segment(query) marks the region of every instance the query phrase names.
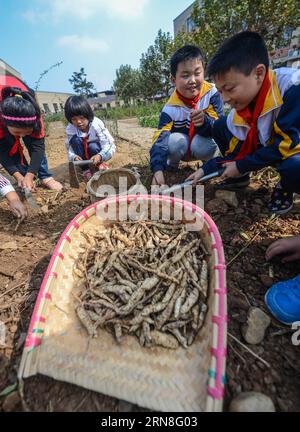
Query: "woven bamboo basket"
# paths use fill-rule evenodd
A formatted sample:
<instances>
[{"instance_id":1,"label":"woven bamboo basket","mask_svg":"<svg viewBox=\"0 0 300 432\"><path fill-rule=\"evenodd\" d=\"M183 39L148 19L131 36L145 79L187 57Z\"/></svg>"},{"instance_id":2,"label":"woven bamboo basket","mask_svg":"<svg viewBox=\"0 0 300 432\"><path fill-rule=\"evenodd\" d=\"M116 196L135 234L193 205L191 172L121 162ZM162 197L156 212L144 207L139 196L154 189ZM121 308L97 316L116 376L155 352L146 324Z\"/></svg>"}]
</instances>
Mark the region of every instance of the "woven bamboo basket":
<instances>
[{"instance_id":1,"label":"woven bamboo basket","mask_svg":"<svg viewBox=\"0 0 300 432\"><path fill-rule=\"evenodd\" d=\"M91 205L75 217L63 233L54 251L39 292L27 336L18 375L21 379L40 373L58 380L71 383L157 411L186 412L209 411L222 411L226 357L227 315L226 288L226 271L222 243L217 227L209 216L203 210L189 202L167 196L145 195L113 196ZM187 349L169 350L161 347L143 348L133 336L125 336L121 345L117 344L112 335L104 330L100 330L97 338L88 340L86 333L75 314L72 291L75 282L72 267L79 252L79 246L82 241L81 233L97 228L101 229L119 219L121 215L130 216L133 209L143 208L149 214L150 208L161 216L169 213L171 218L181 218L184 224L192 218L195 222L196 232L201 238L210 254L209 263L209 283L208 310L204 324L192 345Z\"/></svg>"},{"instance_id":2,"label":"woven bamboo basket","mask_svg":"<svg viewBox=\"0 0 300 432\"><path fill-rule=\"evenodd\" d=\"M136 194L141 184L139 176L134 172L128 169L124 168L114 169L102 170L95 173L92 177L87 184L87 192L90 194L91 202L95 202L103 199L108 196L117 195L125 195ZM123 190L119 191L120 185L120 181L124 180Z\"/></svg>"}]
</instances>

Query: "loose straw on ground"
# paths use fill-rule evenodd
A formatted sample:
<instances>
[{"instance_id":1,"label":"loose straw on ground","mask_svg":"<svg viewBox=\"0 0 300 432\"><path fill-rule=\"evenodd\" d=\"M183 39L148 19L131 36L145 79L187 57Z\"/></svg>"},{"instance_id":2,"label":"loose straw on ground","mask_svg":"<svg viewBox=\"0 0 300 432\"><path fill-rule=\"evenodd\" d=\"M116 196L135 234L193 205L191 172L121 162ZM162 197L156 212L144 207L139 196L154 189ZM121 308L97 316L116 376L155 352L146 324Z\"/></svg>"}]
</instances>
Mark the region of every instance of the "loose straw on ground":
<instances>
[{"instance_id":1,"label":"loose straw on ground","mask_svg":"<svg viewBox=\"0 0 300 432\"><path fill-rule=\"evenodd\" d=\"M244 344L238 339L234 336L228 332L228 336L229 336L240 345L244 348L256 358L264 364L269 368L271 367L270 364L259 356L253 351Z\"/></svg>"}]
</instances>

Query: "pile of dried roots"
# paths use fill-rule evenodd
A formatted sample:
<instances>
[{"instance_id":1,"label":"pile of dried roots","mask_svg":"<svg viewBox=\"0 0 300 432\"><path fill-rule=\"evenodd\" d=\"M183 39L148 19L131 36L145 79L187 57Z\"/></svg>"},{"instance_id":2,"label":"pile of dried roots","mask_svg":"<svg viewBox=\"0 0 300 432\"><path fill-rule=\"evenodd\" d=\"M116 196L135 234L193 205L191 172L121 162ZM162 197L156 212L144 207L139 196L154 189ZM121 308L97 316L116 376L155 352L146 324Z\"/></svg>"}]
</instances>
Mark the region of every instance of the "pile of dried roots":
<instances>
[{"instance_id":1,"label":"pile of dried roots","mask_svg":"<svg viewBox=\"0 0 300 432\"><path fill-rule=\"evenodd\" d=\"M79 257L76 261L73 270L75 275L79 277L77 288L74 292L76 312L81 322L91 337L97 337L97 327L106 329L114 333L116 340L120 343L124 334L136 335L141 345L148 347L158 345L168 348L175 349L180 345L186 348L192 344L205 319L208 283L207 254L200 239L196 233L187 231L184 224L173 221L166 222L138 221L136 222L120 222L107 227L103 231L82 233L84 240Z\"/></svg>"}]
</instances>

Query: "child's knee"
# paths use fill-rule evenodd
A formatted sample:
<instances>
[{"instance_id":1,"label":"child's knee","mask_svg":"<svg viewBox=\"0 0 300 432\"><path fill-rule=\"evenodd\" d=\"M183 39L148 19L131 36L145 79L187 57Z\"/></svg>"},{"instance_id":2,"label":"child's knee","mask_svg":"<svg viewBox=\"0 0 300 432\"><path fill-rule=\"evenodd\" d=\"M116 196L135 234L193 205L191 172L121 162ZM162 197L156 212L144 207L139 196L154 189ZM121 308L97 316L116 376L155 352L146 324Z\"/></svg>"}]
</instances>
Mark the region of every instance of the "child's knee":
<instances>
[{"instance_id":1,"label":"child's knee","mask_svg":"<svg viewBox=\"0 0 300 432\"><path fill-rule=\"evenodd\" d=\"M97 154L101 151L101 147L99 143L95 142L92 142L88 144L88 150L90 155L93 156Z\"/></svg>"},{"instance_id":2,"label":"child's knee","mask_svg":"<svg viewBox=\"0 0 300 432\"><path fill-rule=\"evenodd\" d=\"M76 135L74 135L70 140L70 145L73 147L80 146L84 143L83 142L82 138L81 138Z\"/></svg>"},{"instance_id":3,"label":"child's knee","mask_svg":"<svg viewBox=\"0 0 300 432\"><path fill-rule=\"evenodd\" d=\"M179 133L173 133L169 135L168 146L168 150L169 154L173 155L174 154L180 154L184 155L186 153L188 146L188 138L186 135Z\"/></svg>"},{"instance_id":4,"label":"child's knee","mask_svg":"<svg viewBox=\"0 0 300 432\"><path fill-rule=\"evenodd\" d=\"M191 144L191 151L193 155L196 159L204 160L208 160L212 158L217 155L216 154L218 149L218 147L212 138L200 137L202 136L196 135L193 140Z\"/></svg>"}]
</instances>

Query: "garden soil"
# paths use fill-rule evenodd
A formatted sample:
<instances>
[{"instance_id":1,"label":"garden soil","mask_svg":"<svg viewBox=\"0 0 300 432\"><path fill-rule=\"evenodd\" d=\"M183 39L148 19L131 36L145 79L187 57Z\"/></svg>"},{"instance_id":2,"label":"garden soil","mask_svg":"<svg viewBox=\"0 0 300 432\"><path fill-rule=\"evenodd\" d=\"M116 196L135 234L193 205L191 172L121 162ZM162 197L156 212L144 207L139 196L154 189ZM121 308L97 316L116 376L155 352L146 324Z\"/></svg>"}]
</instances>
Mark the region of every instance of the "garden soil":
<instances>
[{"instance_id":1,"label":"garden soil","mask_svg":"<svg viewBox=\"0 0 300 432\"><path fill-rule=\"evenodd\" d=\"M264 303L264 293L274 282L294 277L300 273L300 263L283 264L278 260L268 264L265 259L266 248L274 239L300 233L300 206L296 205L294 211L283 217L273 219L265 207L276 179L272 170L268 169L253 177L251 185L246 191L237 193L239 204L237 209L215 198L214 180L205 187L205 204L219 229L223 240L228 268L227 276L228 294L228 343L227 376L224 410L229 410L230 400L243 391L257 391L268 395L273 401L277 411L300 411L300 346L292 345L292 331L273 319L261 344L249 345L243 340L241 329L246 322L249 307L258 307L267 313ZM60 235L72 218L90 203L83 183L80 189L70 189L63 123L55 122L50 124L46 145L46 149L50 168L57 179L63 182L65 190L60 194L38 187L34 195L41 208L38 213L31 212L30 217L17 227L16 220L9 211L5 200L0 202L0 319L6 326L6 345L0 345L0 393L6 389L6 395L0 397L0 411L90 411L109 412L146 411L141 407L43 376L36 376L25 380L23 400L14 388L28 327L40 286L52 253ZM117 153L109 164L110 167L136 167L140 173L142 182L149 188L151 179L149 167L149 152L153 130L140 128L134 118L118 122ZM178 173L166 176L168 184L179 183L189 175L197 164L182 164ZM259 358L252 355L243 345L251 349Z\"/></svg>"}]
</instances>

